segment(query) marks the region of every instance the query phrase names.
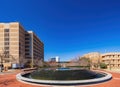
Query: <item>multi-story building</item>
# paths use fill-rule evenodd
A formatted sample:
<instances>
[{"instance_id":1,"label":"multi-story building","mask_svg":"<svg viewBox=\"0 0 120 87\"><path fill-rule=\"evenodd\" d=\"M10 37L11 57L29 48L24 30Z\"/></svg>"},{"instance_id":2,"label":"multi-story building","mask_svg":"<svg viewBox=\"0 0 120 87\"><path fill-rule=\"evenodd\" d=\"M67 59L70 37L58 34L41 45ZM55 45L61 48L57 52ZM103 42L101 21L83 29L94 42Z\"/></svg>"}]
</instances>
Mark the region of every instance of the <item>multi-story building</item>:
<instances>
[{"instance_id":1,"label":"multi-story building","mask_svg":"<svg viewBox=\"0 0 120 87\"><path fill-rule=\"evenodd\" d=\"M0 23L0 62L4 64L4 66L10 67L15 63L20 65L22 62L22 65L26 63L29 60L34 61L32 60L38 59L43 61L44 59L44 45L36 35L32 32L27 32L29 36L31 37L27 36L26 32L22 26L21 26L19 22L14 22L10 23ZM31 55L27 55L28 52ZM27 42L27 40L28 38L29 39L28 41L30 42ZM26 49L29 48L28 50Z\"/></svg>"},{"instance_id":2,"label":"multi-story building","mask_svg":"<svg viewBox=\"0 0 120 87\"><path fill-rule=\"evenodd\" d=\"M31 63L32 62L33 64L37 63L37 64L41 65L43 60L44 60L44 45L42 41L41 43L41 40L37 37L33 31L26 31L25 36L25 58L29 60L30 59L32 59Z\"/></svg>"},{"instance_id":3,"label":"multi-story building","mask_svg":"<svg viewBox=\"0 0 120 87\"><path fill-rule=\"evenodd\" d=\"M85 54L84 57L89 58L90 58L91 62L92 60L93 65L99 63L99 62L104 63L107 65L107 68L112 69L119 69L120 67L120 52L114 52L101 54L96 52L92 52L92 53Z\"/></svg>"},{"instance_id":4,"label":"multi-story building","mask_svg":"<svg viewBox=\"0 0 120 87\"><path fill-rule=\"evenodd\" d=\"M111 53L106 53L101 55L102 57L102 62L103 62L108 65L106 66L109 68L120 68L120 53L118 52L114 52L116 53L113 52Z\"/></svg>"}]
</instances>

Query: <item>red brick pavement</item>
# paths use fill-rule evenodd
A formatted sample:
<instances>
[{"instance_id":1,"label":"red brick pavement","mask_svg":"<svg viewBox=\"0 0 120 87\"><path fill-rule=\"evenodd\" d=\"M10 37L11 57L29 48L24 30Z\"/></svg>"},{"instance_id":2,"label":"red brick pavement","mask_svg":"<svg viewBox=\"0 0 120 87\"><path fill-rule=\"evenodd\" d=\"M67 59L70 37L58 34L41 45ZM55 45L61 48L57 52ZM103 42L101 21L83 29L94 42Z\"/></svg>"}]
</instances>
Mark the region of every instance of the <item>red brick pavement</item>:
<instances>
[{"instance_id":1,"label":"red brick pavement","mask_svg":"<svg viewBox=\"0 0 120 87\"><path fill-rule=\"evenodd\" d=\"M120 87L120 73L108 72L112 74L112 79L108 81L100 83L87 86L83 86L86 87ZM76 87L80 87L82 86L78 86Z\"/></svg>"},{"instance_id":2,"label":"red brick pavement","mask_svg":"<svg viewBox=\"0 0 120 87\"><path fill-rule=\"evenodd\" d=\"M38 86L27 84L20 82L16 80L16 74L15 73L13 74L8 74L0 75L0 87L52 87L50 86L46 86L42 85ZM113 76L113 78L109 81L97 84L85 86L81 86L84 87L120 87L120 73L111 73ZM75 86L78 87L82 87L80 86Z\"/></svg>"}]
</instances>

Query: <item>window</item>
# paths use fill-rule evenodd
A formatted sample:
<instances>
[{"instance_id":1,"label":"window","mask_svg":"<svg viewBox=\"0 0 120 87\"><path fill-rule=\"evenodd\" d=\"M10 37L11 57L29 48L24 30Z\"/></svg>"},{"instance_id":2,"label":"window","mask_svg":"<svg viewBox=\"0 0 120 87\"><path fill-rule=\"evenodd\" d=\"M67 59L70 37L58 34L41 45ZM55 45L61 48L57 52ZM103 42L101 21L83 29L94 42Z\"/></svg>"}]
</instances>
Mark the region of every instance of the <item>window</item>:
<instances>
[{"instance_id":1,"label":"window","mask_svg":"<svg viewBox=\"0 0 120 87\"><path fill-rule=\"evenodd\" d=\"M9 32L9 29L4 29L4 32Z\"/></svg>"},{"instance_id":2,"label":"window","mask_svg":"<svg viewBox=\"0 0 120 87\"><path fill-rule=\"evenodd\" d=\"M25 46L25 48L29 48L29 46Z\"/></svg>"},{"instance_id":3,"label":"window","mask_svg":"<svg viewBox=\"0 0 120 87\"><path fill-rule=\"evenodd\" d=\"M25 42L25 44L29 44L29 42Z\"/></svg>"},{"instance_id":4,"label":"window","mask_svg":"<svg viewBox=\"0 0 120 87\"><path fill-rule=\"evenodd\" d=\"M25 40L29 40L29 38L25 38Z\"/></svg>"},{"instance_id":5,"label":"window","mask_svg":"<svg viewBox=\"0 0 120 87\"><path fill-rule=\"evenodd\" d=\"M5 45L9 45L9 42L5 42Z\"/></svg>"},{"instance_id":6,"label":"window","mask_svg":"<svg viewBox=\"0 0 120 87\"><path fill-rule=\"evenodd\" d=\"M9 54L9 51L6 51L4 52L6 56L7 55Z\"/></svg>"},{"instance_id":7,"label":"window","mask_svg":"<svg viewBox=\"0 0 120 87\"><path fill-rule=\"evenodd\" d=\"M26 59L30 59L32 57L25 57Z\"/></svg>"},{"instance_id":8,"label":"window","mask_svg":"<svg viewBox=\"0 0 120 87\"><path fill-rule=\"evenodd\" d=\"M5 37L9 37L9 33L5 33L4 35Z\"/></svg>"},{"instance_id":9,"label":"window","mask_svg":"<svg viewBox=\"0 0 120 87\"><path fill-rule=\"evenodd\" d=\"M25 36L29 36L29 34L25 34Z\"/></svg>"},{"instance_id":10,"label":"window","mask_svg":"<svg viewBox=\"0 0 120 87\"><path fill-rule=\"evenodd\" d=\"M25 49L25 51L29 51L29 49Z\"/></svg>"},{"instance_id":11,"label":"window","mask_svg":"<svg viewBox=\"0 0 120 87\"><path fill-rule=\"evenodd\" d=\"M9 50L9 47L4 47L5 50Z\"/></svg>"},{"instance_id":12,"label":"window","mask_svg":"<svg viewBox=\"0 0 120 87\"><path fill-rule=\"evenodd\" d=\"M25 55L29 55L29 53L25 53Z\"/></svg>"},{"instance_id":13,"label":"window","mask_svg":"<svg viewBox=\"0 0 120 87\"><path fill-rule=\"evenodd\" d=\"M5 63L9 63L10 61L9 60L5 60Z\"/></svg>"},{"instance_id":14,"label":"window","mask_svg":"<svg viewBox=\"0 0 120 87\"><path fill-rule=\"evenodd\" d=\"M8 41L9 41L9 38L6 38L3 40Z\"/></svg>"}]
</instances>

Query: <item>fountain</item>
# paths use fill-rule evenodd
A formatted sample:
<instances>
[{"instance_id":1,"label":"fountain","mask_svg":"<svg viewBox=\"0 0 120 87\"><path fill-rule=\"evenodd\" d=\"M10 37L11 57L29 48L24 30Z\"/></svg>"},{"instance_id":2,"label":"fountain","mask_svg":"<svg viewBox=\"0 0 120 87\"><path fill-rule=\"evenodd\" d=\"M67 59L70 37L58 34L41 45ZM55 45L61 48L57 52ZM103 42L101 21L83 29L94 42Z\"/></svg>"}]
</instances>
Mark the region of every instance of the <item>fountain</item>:
<instances>
[{"instance_id":1,"label":"fountain","mask_svg":"<svg viewBox=\"0 0 120 87\"><path fill-rule=\"evenodd\" d=\"M48 68L50 69L39 69L32 72L23 73L19 73L16 77L18 80L30 83L41 84L56 85L78 85L76 84L80 85L98 83L106 81L111 79L112 77L112 75L108 73L99 71L94 71L83 69L66 68L62 68L52 69Z\"/></svg>"}]
</instances>

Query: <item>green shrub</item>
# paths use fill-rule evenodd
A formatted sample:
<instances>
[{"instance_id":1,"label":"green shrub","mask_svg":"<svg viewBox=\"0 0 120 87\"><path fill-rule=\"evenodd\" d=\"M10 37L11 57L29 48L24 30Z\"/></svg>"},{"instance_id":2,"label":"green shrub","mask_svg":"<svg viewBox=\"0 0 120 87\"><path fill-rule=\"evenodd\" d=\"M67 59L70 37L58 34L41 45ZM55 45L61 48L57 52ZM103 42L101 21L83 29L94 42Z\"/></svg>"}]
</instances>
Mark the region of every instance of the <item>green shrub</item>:
<instances>
[{"instance_id":1,"label":"green shrub","mask_svg":"<svg viewBox=\"0 0 120 87\"><path fill-rule=\"evenodd\" d=\"M100 63L100 68L105 69L107 68L107 65L104 63Z\"/></svg>"}]
</instances>

